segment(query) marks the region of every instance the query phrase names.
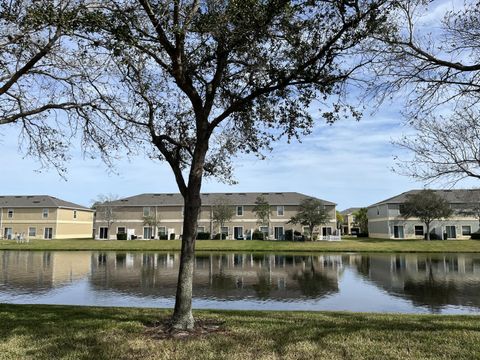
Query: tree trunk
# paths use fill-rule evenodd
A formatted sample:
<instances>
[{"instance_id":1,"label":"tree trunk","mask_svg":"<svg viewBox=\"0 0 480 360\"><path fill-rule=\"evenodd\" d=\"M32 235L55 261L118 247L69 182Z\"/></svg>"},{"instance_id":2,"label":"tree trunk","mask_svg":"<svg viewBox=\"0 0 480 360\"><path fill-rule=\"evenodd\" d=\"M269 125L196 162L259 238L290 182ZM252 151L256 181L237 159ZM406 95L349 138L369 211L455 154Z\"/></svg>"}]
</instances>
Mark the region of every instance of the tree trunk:
<instances>
[{"instance_id":1,"label":"tree trunk","mask_svg":"<svg viewBox=\"0 0 480 360\"><path fill-rule=\"evenodd\" d=\"M430 240L430 223L426 223L427 234L426 235L426 240Z\"/></svg>"},{"instance_id":2,"label":"tree trunk","mask_svg":"<svg viewBox=\"0 0 480 360\"><path fill-rule=\"evenodd\" d=\"M314 226L309 226L310 233L309 235L310 241L313 241L313 236Z\"/></svg>"},{"instance_id":3,"label":"tree trunk","mask_svg":"<svg viewBox=\"0 0 480 360\"><path fill-rule=\"evenodd\" d=\"M172 327L176 329L192 329L194 326L194 320L192 312L192 294L195 252L195 244L198 216L201 206L200 191L188 189L188 193L184 200L184 217L181 254L180 264L174 313L172 319Z\"/></svg>"}]
</instances>

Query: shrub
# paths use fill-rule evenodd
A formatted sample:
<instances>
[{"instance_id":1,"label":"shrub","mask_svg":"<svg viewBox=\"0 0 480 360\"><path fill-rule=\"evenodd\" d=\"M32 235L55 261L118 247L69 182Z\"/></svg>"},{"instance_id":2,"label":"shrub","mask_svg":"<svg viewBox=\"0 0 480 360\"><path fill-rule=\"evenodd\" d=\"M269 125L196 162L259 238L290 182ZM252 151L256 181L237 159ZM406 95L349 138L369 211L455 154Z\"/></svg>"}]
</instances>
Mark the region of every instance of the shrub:
<instances>
[{"instance_id":1,"label":"shrub","mask_svg":"<svg viewBox=\"0 0 480 360\"><path fill-rule=\"evenodd\" d=\"M435 232L431 232L430 235L430 240L441 240L443 239L441 235L436 234ZM426 235L425 233L424 239L427 239Z\"/></svg>"},{"instance_id":2,"label":"shrub","mask_svg":"<svg viewBox=\"0 0 480 360\"><path fill-rule=\"evenodd\" d=\"M210 232L198 232L197 235L196 239L199 240L206 240L210 239Z\"/></svg>"},{"instance_id":3,"label":"shrub","mask_svg":"<svg viewBox=\"0 0 480 360\"><path fill-rule=\"evenodd\" d=\"M212 238L215 240L220 240L221 237L223 241L224 240L227 238L227 234L223 233L224 234L218 233Z\"/></svg>"},{"instance_id":4,"label":"shrub","mask_svg":"<svg viewBox=\"0 0 480 360\"><path fill-rule=\"evenodd\" d=\"M294 233L292 229L289 229L285 231L285 240L289 241L293 241L293 239Z\"/></svg>"},{"instance_id":5,"label":"shrub","mask_svg":"<svg viewBox=\"0 0 480 360\"><path fill-rule=\"evenodd\" d=\"M166 234L160 234L159 236L159 240L168 240L168 235Z\"/></svg>"},{"instance_id":6,"label":"shrub","mask_svg":"<svg viewBox=\"0 0 480 360\"><path fill-rule=\"evenodd\" d=\"M476 240L480 240L480 231L478 231L471 234L471 239Z\"/></svg>"},{"instance_id":7,"label":"shrub","mask_svg":"<svg viewBox=\"0 0 480 360\"><path fill-rule=\"evenodd\" d=\"M138 237L135 235L131 235L131 240L136 240Z\"/></svg>"},{"instance_id":8,"label":"shrub","mask_svg":"<svg viewBox=\"0 0 480 360\"><path fill-rule=\"evenodd\" d=\"M125 233L118 233L116 236L117 240L127 240L127 234Z\"/></svg>"},{"instance_id":9,"label":"shrub","mask_svg":"<svg viewBox=\"0 0 480 360\"><path fill-rule=\"evenodd\" d=\"M171 233L170 236L170 240L175 240L175 233Z\"/></svg>"},{"instance_id":10,"label":"shrub","mask_svg":"<svg viewBox=\"0 0 480 360\"><path fill-rule=\"evenodd\" d=\"M361 232L357 234L357 238L367 238L369 235L369 233L363 233Z\"/></svg>"},{"instance_id":11,"label":"shrub","mask_svg":"<svg viewBox=\"0 0 480 360\"><path fill-rule=\"evenodd\" d=\"M261 231L257 230L255 230L252 235L252 240L262 240L264 239L263 234Z\"/></svg>"}]
</instances>

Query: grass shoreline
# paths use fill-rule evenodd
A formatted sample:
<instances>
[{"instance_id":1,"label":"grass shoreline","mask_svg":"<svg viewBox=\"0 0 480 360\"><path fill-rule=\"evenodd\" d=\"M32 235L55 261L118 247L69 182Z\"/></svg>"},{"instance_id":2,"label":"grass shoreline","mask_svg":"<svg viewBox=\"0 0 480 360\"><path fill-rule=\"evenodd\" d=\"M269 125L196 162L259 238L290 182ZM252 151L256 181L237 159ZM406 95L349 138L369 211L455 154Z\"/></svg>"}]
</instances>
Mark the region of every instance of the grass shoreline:
<instances>
[{"instance_id":1,"label":"grass shoreline","mask_svg":"<svg viewBox=\"0 0 480 360\"><path fill-rule=\"evenodd\" d=\"M375 239L367 238L363 239L347 239L337 242L327 242L323 241L313 242L305 242L233 240L196 240L196 250L200 252L267 252L290 253L331 252L349 252L382 253L394 252L399 253L480 253L480 241L470 240L442 240L438 241ZM87 240L83 239L65 240L55 239L57 240L34 240L29 243L19 244L11 240L0 240L0 250L51 251L180 251L181 245L181 240L151 240L147 241L141 240L126 241L116 240Z\"/></svg>"},{"instance_id":2,"label":"grass shoreline","mask_svg":"<svg viewBox=\"0 0 480 360\"><path fill-rule=\"evenodd\" d=\"M155 339L145 330L156 320L165 320L171 313L171 309L92 307L46 305L14 305L0 304L0 359L206 359L311 359L444 359L448 358L467 359L473 358L480 353L480 317L473 315L414 315L332 312L233 311L207 310L194 311L198 320L223 322L225 331L188 339Z\"/></svg>"}]
</instances>

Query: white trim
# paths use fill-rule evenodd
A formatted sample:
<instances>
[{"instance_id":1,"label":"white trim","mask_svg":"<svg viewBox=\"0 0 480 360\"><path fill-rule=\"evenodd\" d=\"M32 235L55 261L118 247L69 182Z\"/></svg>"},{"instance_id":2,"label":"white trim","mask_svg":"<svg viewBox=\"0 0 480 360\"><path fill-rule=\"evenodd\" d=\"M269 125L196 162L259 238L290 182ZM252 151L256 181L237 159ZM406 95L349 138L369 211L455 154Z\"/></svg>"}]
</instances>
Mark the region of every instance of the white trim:
<instances>
[{"instance_id":1,"label":"white trim","mask_svg":"<svg viewBox=\"0 0 480 360\"><path fill-rule=\"evenodd\" d=\"M28 237L36 237L37 235L37 228L32 226L33 227L28 227ZM35 235L30 235L30 229L34 229Z\"/></svg>"},{"instance_id":2,"label":"white trim","mask_svg":"<svg viewBox=\"0 0 480 360\"><path fill-rule=\"evenodd\" d=\"M244 215L244 206L242 205L236 205L236 216L238 216L243 217ZM243 209L241 211L241 215L238 214L238 210L239 208Z\"/></svg>"},{"instance_id":3,"label":"white trim","mask_svg":"<svg viewBox=\"0 0 480 360\"><path fill-rule=\"evenodd\" d=\"M145 226L144 225L143 230L142 236L144 240L146 239L145 234L145 229L149 228L151 229L150 238L149 236L148 240L151 240L152 235L153 235L155 239L154 230L152 226Z\"/></svg>"},{"instance_id":4,"label":"white trim","mask_svg":"<svg viewBox=\"0 0 480 360\"><path fill-rule=\"evenodd\" d=\"M285 237L285 231L284 226L274 226L273 229L273 235L275 240L280 240L277 238L275 238L275 229L277 228L281 228L282 230L282 236Z\"/></svg>"},{"instance_id":5,"label":"white trim","mask_svg":"<svg viewBox=\"0 0 480 360\"><path fill-rule=\"evenodd\" d=\"M127 234L127 227L125 226L117 226L116 229L116 234L119 234L119 230L117 229L122 228L123 228L125 229L124 233Z\"/></svg>"},{"instance_id":6,"label":"white trim","mask_svg":"<svg viewBox=\"0 0 480 360\"><path fill-rule=\"evenodd\" d=\"M244 227L242 226L233 226L233 239L236 240L235 235L235 228L240 228L242 229L241 234L243 239L244 235Z\"/></svg>"},{"instance_id":7,"label":"white trim","mask_svg":"<svg viewBox=\"0 0 480 360\"><path fill-rule=\"evenodd\" d=\"M8 208L7 211L7 219L13 219L14 215L14 209L12 208ZM11 217L10 215L11 212Z\"/></svg>"},{"instance_id":8,"label":"white trim","mask_svg":"<svg viewBox=\"0 0 480 360\"><path fill-rule=\"evenodd\" d=\"M285 208L284 205L277 205L276 208L277 216L282 217L283 217L285 212ZM279 214L279 208L283 209L282 210L282 214Z\"/></svg>"},{"instance_id":9,"label":"white trim","mask_svg":"<svg viewBox=\"0 0 480 360\"><path fill-rule=\"evenodd\" d=\"M142 210L142 216L147 217L147 216L151 216L151 207L147 206L144 206ZM148 215L145 215L145 210L148 209Z\"/></svg>"},{"instance_id":10,"label":"white trim","mask_svg":"<svg viewBox=\"0 0 480 360\"><path fill-rule=\"evenodd\" d=\"M42 219L48 219L50 214L49 208L42 208ZM57 212L57 221L58 219L58 210ZM44 215L46 214L47 216Z\"/></svg>"}]
</instances>

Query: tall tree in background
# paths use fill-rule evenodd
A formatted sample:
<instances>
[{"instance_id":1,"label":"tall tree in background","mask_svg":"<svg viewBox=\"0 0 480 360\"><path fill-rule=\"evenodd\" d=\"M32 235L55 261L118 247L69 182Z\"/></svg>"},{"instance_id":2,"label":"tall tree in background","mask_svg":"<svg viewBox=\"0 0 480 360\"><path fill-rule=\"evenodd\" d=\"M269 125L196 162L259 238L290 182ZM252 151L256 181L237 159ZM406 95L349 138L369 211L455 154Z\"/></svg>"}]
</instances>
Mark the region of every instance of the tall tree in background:
<instances>
[{"instance_id":1,"label":"tall tree in background","mask_svg":"<svg viewBox=\"0 0 480 360\"><path fill-rule=\"evenodd\" d=\"M348 57L351 51L381 26L390 3L386 0L292 1L280 0L218 1L138 0L101 0L91 2L88 26L79 26L72 34L79 51L75 61L82 73L76 80L83 91L74 91L77 104L93 102L91 106L81 107L74 114L78 124L84 124L84 146L95 145L101 154L110 154L117 150L129 152L141 146L152 159L168 162L184 200L184 222L178 284L172 324L174 328L191 329L194 324L192 313L192 283L197 222L201 205L200 190L204 176L214 176L226 182L232 182L232 156L238 153L251 153L263 157L263 151L271 149L271 143L282 137L292 140L309 134L314 122L311 105L318 105L319 113L330 123L340 117L359 114L344 102L345 89L352 76L364 63L359 57Z\"/></svg>"},{"instance_id":2,"label":"tall tree in background","mask_svg":"<svg viewBox=\"0 0 480 360\"><path fill-rule=\"evenodd\" d=\"M310 240L313 240L313 234L316 227L326 224L329 220L329 215L325 208L324 204L319 200L311 198L303 199L298 208L297 214L290 219L287 223L295 224L299 224L303 226L307 226L309 229L309 236Z\"/></svg>"},{"instance_id":3,"label":"tall tree in background","mask_svg":"<svg viewBox=\"0 0 480 360\"><path fill-rule=\"evenodd\" d=\"M423 181L445 180L454 183L466 177L480 178L480 153L477 148L480 137L479 109L480 92L480 0L455 3L455 10L447 11L439 24L424 23L425 17L431 21L430 11L433 6L439 6L438 2L427 2L420 0L405 0L397 3L396 10L391 13L388 23L393 24L388 31L383 31L375 36L376 40L367 44L373 55L370 67L375 75L371 80L371 90L382 100L389 96L398 99L398 92L406 95L406 120L416 132L403 137L394 143L413 154L413 158L397 158L399 172Z\"/></svg>"},{"instance_id":4,"label":"tall tree in background","mask_svg":"<svg viewBox=\"0 0 480 360\"><path fill-rule=\"evenodd\" d=\"M228 222L234 217L235 212L234 206L230 202L228 198L223 197L216 200L214 204L212 210L212 219L214 223L218 224L220 236L220 239L224 239L223 238L222 228L226 225L224 224Z\"/></svg>"},{"instance_id":5,"label":"tall tree in background","mask_svg":"<svg viewBox=\"0 0 480 360\"><path fill-rule=\"evenodd\" d=\"M401 209L401 215L405 218L419 218L426 226L426 239L430 241L430 229L431 223L435 220L439 220L449 218L452 214L452 210L448 202L441 196L432 190L427 189L416 193L407 195L407 199L404 203Z\"/></svg>"},{"instance_id":6,"label":"tall tree in background","mask_svg":"<svg viewBox=\"0 0 480 360\"><path fill-rule=\"evenodd\" d=\"M354 212L355 222L359 226L361 234L368 234L368 212L367 208L360 208L358 211Z\"/></svg>"},{"instance_id":7,"label":"tall tree in background","mask_svg":"<svg viewBox=\"0 0 480 360\"><path fill-rule=\"evenodd\" d=\"M265 226L269 228L271 213L271 206L263 195L261 195L256 198L255 204L252 210L255 214L257 218L257 223L261 226L266 227ZM264 241L265 239L265 234L262 230L262 235ZM268 232L267 235L268 237Z\"/></svg>"}]
</instances>

